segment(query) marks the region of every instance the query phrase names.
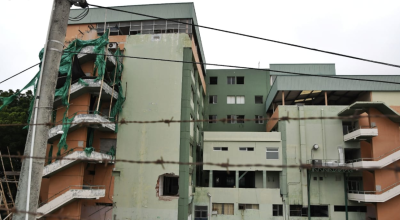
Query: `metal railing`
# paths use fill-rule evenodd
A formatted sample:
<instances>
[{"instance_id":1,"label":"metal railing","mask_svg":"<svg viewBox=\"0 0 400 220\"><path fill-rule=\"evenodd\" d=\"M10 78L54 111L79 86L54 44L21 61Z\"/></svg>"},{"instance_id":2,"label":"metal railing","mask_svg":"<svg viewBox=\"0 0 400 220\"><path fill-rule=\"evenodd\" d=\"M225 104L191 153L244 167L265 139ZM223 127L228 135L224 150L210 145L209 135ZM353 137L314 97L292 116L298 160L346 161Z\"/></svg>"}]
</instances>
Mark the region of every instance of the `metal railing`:
<instances>
[{"instance_id":1,"label":"metal railing","mask_svg":"<svg viewBox=\"0 0 400 220\"><path fill-rule=\"evenodd\" d=\"M39 204L39 208L40 207L48 203L59 196L60 195L68 191L73 189L84 190L94 190L105 189L105 185L72 185L63 189Z\"/></svg>"},{"instance_id":2,"label":"metal railing","mask_svg":"<svg viewBox=\"0 0 400 220\"><path fill-rule=\"evenodd\" d=\"M349 190L348 193L359 194L381 194L386 192L390 190L399 185L400 185L400 181L397 182L392 184L388 186L381 190L369 191L361 191L353 190Z\"/></svg>"},{"instance_id":3,"label":"metal railing","mask_svg":"<svg viewBox=\"0 0 400 220\"><path fill-rule=\"evenodd\" d=\"M311 164L318 167L318 166L325 167L342 167L347 166L344 160L340 161L340 159L310 159L306 161L308 162L306 163Z\"/></svg>"},{"instance_id":4,"label":"metal railing","mask_svg":"<svg viewBox=\"0 0 400 220\"><path fill-rule=\"evenodd\" d=\"M381 155L377 157L371 158L360 158L346 161L346 163L353 163L363 161L378 161L400 150L400 147L396 147L398 148L392 149L392 150Z\"/></svg>"}]
</instances>

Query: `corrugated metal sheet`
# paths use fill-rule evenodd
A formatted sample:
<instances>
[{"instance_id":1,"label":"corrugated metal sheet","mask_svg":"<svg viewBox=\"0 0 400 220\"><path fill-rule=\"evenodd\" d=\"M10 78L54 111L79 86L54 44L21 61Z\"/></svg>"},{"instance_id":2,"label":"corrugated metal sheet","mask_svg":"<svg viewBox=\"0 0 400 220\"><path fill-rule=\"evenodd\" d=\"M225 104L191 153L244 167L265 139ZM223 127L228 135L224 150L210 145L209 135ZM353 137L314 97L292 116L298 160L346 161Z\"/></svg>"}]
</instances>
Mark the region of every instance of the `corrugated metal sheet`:
<instances>
[{"instance_id":1,"label":"corrugated metal sheet","mask_svg":"<svg viewBox=\"0 0 400 220\"><path fill-rule=\"evenodd\" d=\"M266 104L267 109L271 104L274 98L278 91L296 91L311 90L334 91L400 91L400 84L396 84L370 81L352 80L339 78L342 77L357 79L363 79L383 81L400 83L400 75L362 75L364 76L356 75L342 75L340 76L335 76L334 78L330 78L317 76L278 76L270 90L267 97Z\"/></svg>"},{"instance_id":2,"label":"corrugated metal sheet","mask_svg":"<svg viewBox=\"0 0 400 220\"><path fill-rule=\"evenodd\" d=\"M193 3L172 3L170 4L162 4L140 5L122 6L112 7L112 8L154 16L169 19L178 19L189 18L193 19L193 24L198 24L195 9ZM89 14L83 19L79 21L69 21L68 24L82 24L105 23L105 17L107 22L139 21L140 20L154 20L154 18L151 18L132 14L98 8L90 8ZM201 54L202 62L206 62L199 30L199 28L195 26L196 37ZM70 16L74 17L82 13L83 9L76 9L70 11ZM203 64L204 71L206 70Z\"/></svg>"},{"instance_id":3,"label":"corrugated metal sheet","mask_svg":"<svg viewBox=\"0 0 400 220\"><path fill-rule=\"evenodd\" d=\"M335 64L270 64L270 69L273 70L286 71L291 72L308 74L319 75L336 75L335 68ZM275 72L271 71L271 75L290 75L292 74Z\"/></svg>"}]
</instances>

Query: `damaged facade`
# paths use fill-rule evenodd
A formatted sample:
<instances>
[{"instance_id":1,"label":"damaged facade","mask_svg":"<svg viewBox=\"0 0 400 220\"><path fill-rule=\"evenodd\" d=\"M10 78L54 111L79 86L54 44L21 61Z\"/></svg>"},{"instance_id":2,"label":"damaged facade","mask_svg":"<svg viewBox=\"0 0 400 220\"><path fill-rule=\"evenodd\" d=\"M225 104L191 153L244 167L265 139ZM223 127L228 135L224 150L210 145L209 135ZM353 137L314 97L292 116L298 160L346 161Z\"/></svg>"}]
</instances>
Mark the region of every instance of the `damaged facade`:
<instances>
[{"instance_id":1,"label":"damaged facade","mask_svg":"<svg viewBox=\"0 0 400 220\"><path fill-rule=\"evenodd\" d=\"M54 102L54 123L63 121L65 113L75 123L67 129L66 143L68 147L58 153L71 158L114 159L144 161L162 160L166 161L224 163L246 164L250 166L224 168L212 165L142 164L120 162L109 163L56 160L51 161L44 167L39 210L45 214L68 214L71 218L128 220L141 219L201 220L212 219L326 219L392 219L400 203L400 189L394 171L384 170L372 170L345 172L340 167L389 167L398 165L399 121L395 119L366 117L358 120L326 119L298 120L262 120L271 117L316 117L360 115L399 114L400 104L397 100L400 85L320 77L320 75L336 76L334 64L271 64L271 69L311 74L316 76L296 76L261 70L206 70L204 65L188 63L155 61L129 58L117 58L117 49L127 56L198 62L205 62L199 29L189 24L198 24L193 3L179 3L115 7L121 9L171 19L167 21L139 16L108 12L106 25L104 21L105 10L95 8L81 21L68 23L66 44L74 44L74 39L93 40L109 33L106 51L110 56L106 60L104 77L99 81L95 65L96 55L78 54L74 60L67 110L61 99ZM111 123L118 119L147 121L171 118L175 120L217 120L227 118L225 122L218 121L164 124L138 123L117 124ZM57 156L56 147L64 135L64 128L60 125L49 130L48 155ZM400 82L400 76L347 76L350 78ZM113 73L119 62L124 64L117 89ZM125 98L121 113L110 116L121 95ZM314 164L312 169L284 168L280 165L297 165ZM88 45L80 52L91 53L96 49ZM81 10L72 10L71 15L79 14ZM60 77L59 87L65 84ZM50 219L45 215L38 218ZM242 119L256 119L250 122Z\"/></svg>"}]
</instances>

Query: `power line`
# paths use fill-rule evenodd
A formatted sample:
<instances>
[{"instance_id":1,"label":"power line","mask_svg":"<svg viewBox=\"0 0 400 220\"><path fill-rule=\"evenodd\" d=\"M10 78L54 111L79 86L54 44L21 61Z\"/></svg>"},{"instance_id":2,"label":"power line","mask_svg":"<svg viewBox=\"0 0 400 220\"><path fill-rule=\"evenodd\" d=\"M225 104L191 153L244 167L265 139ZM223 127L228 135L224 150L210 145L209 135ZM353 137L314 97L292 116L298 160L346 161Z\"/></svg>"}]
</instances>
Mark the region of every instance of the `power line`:
<instances>
[{"instance_id":1,"label":"power line","mask_svg":"<svg viewBox=\"0 0 400 220\"><path fill-rule=\"evenodd\" d=\"M256 39L285 45L300 48L314 51L329 54L348 58L362 61L374 63L388 66L400 68L400 65L393 64L384 62L367 59L353 56L334 52L318 49L299 45L280 41L264 38L246 34L215 28L212 27L195 24L163 18L155 16L143 14L142 13L132 12L114 8L101 6L92 4L88 4L88 5L100 8L112 10L126 13L138 15L157 19L160 19L173 22L178 23L189 25L191 25L202 28L237 35Z\"/></svg>"},{"instance_id":2,"label":"power line","mask_svg":"<svg viewBox=\"0 0 400 220\"><path fill-rule=\"evenodd\" d=\"M217 64L213 63L195 62L191 61L175 60L156 58L141 57L135 56L119 55L119 57L123 57L130 58L146 60L161 61L169 62L184 63L198 64L205 65L213 66L226 67L234 68L247 69L261 71L266 71L284 73L295 75L309 76L316 77L322 77L338 79L342 79L360 81L376 82L392 84L396 84L400 85L400 82L394 82L378 80L368 79L352 78L348 77L344 77L336 75L318 75L303 73L292 72L286 71L276 70L265 68L266 69L261 69L249 67L239 66L233 65ZM115 56L113 55L96 53L74 52L68 52L70 53L83 54L94 55Z\"/></svg>"},{"instance_id":3,"label":"power line","mask_svg":"<svg viewBox=\"0 0 400 220\"><path fill-rule=\"evenodd\" d=\"M30 69L40 64L41 63L38 63L34 65L16 74L15 74L12 76L0 82L0 84L7 81L12 78Z\"/></svg>"}]
</instances>

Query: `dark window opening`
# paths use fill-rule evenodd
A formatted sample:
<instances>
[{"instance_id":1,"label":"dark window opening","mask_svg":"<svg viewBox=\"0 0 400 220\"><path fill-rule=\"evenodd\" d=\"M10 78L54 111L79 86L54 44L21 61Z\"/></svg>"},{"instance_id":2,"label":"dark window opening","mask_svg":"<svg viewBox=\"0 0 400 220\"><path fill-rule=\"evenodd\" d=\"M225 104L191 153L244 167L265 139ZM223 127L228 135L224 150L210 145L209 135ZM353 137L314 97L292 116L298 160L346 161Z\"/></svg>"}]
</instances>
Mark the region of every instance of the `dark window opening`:
<instances>
[{"instance_id":1,"label":"dark window opening","mask_svg":"<svg viewBox=\"0 0 400 220\"><path fill-rule=\"evenodd\" d=\"M237 115L237 123L245 123L244 118L245 120L245 116L243 115Z\"/></svg>"},{"instance_id":2,"label":"dark window opening","mask_svg":"<svg viewBox=\"0 0 400 220\"><path fill-rule=\"evenodd\" d=\"M237 84L244 84L244 77L236 77Z\"/></svg>"},{"instance_id":3,"label":"dark window opening","mask_svg":"<svg viewBox=\"0 0 400 220\"><path fill-rule=\"evenodd\" d=\"M96 206L113 206L113 203L96 203Z\"/></svg>"},{"instance_id":4,"label":"dark window opening","mask_svg":"<svg viewBox=\"0 0 400 220\"><path fill-rule=\"evenodd\" d=\"M217 115L209 115L209 121L210 119L209 123L216 123L217 117Z\"/></svg>"},{"instance_id":5,"label":"dark window opening","mask_svg":"<svg viewBox=\"0 0 400 220\"><path fill-rule=\"evenodd\" d=\"M310 208L310 213L311 217L329 217L328 206L324 205L311 205ZM308 207L303 207L300 205L290 205L290 216L308 216Z\"/></svg>"},{"instance_id":6,"label":"dark window opening","mask_svg":"<svg viewBox=\"0 0 400 220\"><path fill-rule=\"evenodd\" d=\"M163 185L163 195L166 196L176 196L178 193L179 187L178 182L179 178L178 177L174 177L164 176Z\"/></svg>"},{"instance_id":7,"label":"dark window opening","mask_svg":"<svg viewBox=\"0 0 400 220\"><path fill-rule=\"evenodd\" d=\"M233 124L236 123L236 119L237 119L236 115L227 115L227 123Z\"/></svg>"},{"instance_id":8,"label":"dark window opening","mask_svg":"<svg viewBox=\"0 0 400 220\"><path fill-rule=\"evenodd\" d=\"M259 209L259 204L238 204L238 206L239 210L254 209Z\"/></svg>"},{"instance_id":9,"label":"dark window opening","mask_svg":"<svg viewBox=\"0 0 400 220\"><path fill-rule=\"evenodd\" d=\"M367 212L367 207L365 206L349 206L347 207L348 211L349 212ZM334 211L337 212L345 212L345 206L334 206Z\"/></svg>"},{"instance_id":10,"label":"dark window opening","mask_svg":"<svg viewBox=\"0 0 400 220\"><path fill-rule=\"evenodd\" d=\"M359 148L358 149L350 148L344 148L344 157L346 162L349 162L353 160L360 159L361 157L361 152Z\"/></svg>"},{"instance_id":11,"label":"dark window opening","mask_svg":"<svg viewBox=\"0 0 400 220\"><path fill-rule=\"evenodd\" d=\"M313 177L313 180L316 181L319 179L317 177Z\"/></svg>"},{"instance_id":12,"label":"dark window opening","mask_svg":"<svg viewBox=\"0 0 400 220\"><path fill-rule=\"evenodd\" d=\"M195 206L195 218L193 219L198 220L208 220L208 207L206 206Z\"/></svg>"},{"instance_id":13,"label":"dark window opening","mask_svg":"<svg viewBox=\"0 0 400 220\"><path fill-rule=\"evenodd\" d=\"M323 179L323 177L319 177L319 180L322 181Z\"/></svg>"},{"instance_id":14,"label":"dark window opening","mask_svg":"<svg viewBox=\"0 0 400 220\"><path fill-rule=\"evenodd\" d=\"M255 172L253 171L247 171L247 174L246 171L239 171L239 177L241 177L244 173L244 175L239 181L239 188L255 188Z\"/></svg>"},{"instance_id":15,"label":"dark window opening","mask_svg":"<svg viewBox=\"0 0 400 220\"><path fill-rule=\"evenodd\" d=\"M217 85L218 83L218 77L210 77L210 84L213 85Z\"/></svg>"},{"instance_id":16,"label":"dark window opening","mask_svg":"<svg viewBox=\"0 0 400 220\"><path fill-rule=\"evenodd\" d=\"M235 187L235 172L229 172L229 174L225 171L214 171L213 174L213 187L224 188L231 188Z\"/></svg>"},{"instance_id":17,"label":"dark window opening","mask_svg":"<svg viewBox=\"0 0 400 220\"><path fill-rule=\"evenodd\" d=\"M212 104L217 104L217 96L215 95L210 95L209 98L209 103Z\"/></svg>"},{"instance_id":18,"label":"dark window opening","mask_svg":"<svg viewBox=\"0 0 400 220\"><path fill-rule=\"evenodd\" d=\"M89 171L89 175L95 175L95 171L93 170L94 171Z\"/></svg>"},{"instance_id":19,"label":"dark window opening","mask_svg":"<svg viewBox=\"0 0 400 220\"><path fill-rule=\"evenodd\" d=\"M275 204L273 206L273 216L283 216L283 205L279 205Z\"/></svg>"},{"instance_id":20,"label":"dark window opening","mask_svg":"<svg viewBox=\"0 0 400 220\"><path fill-rule=\"evenodd\" d=\"M228 151L228 147L214 147L213 150L216 151Z\"/></svg>"},{"instance_id":21,"label":"dark window opening","mask_svg":"<svg viewBox=\"0 0 400 220\"><path fill-rule=\"evenodd\" d=\"M227 77L227 84L231 85L234 84L235 84L235 77Z\"/></svg>"},{"instance_id":22,"label":"dark window opening","mask_svg":"<svg viewBox=\"0 0 400 220\"><path fill-rule=\"evenodd\" d=\"M239 147L239 151L254 151L254 147Z\"/></svg>"},{"instance_id":23,"label":"dark window opening","mask_svg":"<svg viewBox=\"0 0 400 220\"><path fill-rule=\"evenodd\" d=\"M255 104L263 104L263 96L255 96Z\"/></svg>"}]
</instances>

